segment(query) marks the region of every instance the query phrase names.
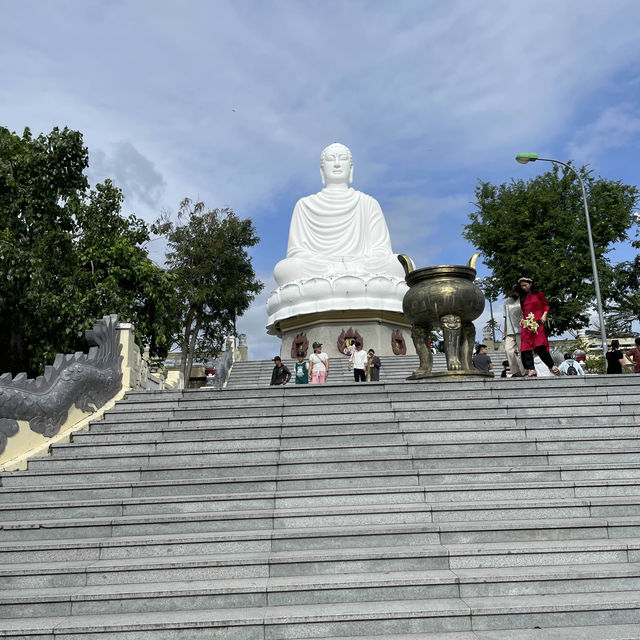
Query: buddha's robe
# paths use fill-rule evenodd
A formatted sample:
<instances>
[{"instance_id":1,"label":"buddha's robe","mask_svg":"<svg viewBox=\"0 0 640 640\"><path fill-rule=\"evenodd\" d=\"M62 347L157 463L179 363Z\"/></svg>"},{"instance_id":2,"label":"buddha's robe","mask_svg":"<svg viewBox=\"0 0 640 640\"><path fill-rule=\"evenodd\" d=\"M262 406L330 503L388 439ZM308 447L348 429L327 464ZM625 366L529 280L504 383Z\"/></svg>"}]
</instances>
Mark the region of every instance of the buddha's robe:
<instances>
[{"instance_id":1,"label":"buddha's robe","mask_svg":"<svg viewBox=\"0 0 640 640\"><path fill-rule=\"evenodd\" d=\"M360 275L389 275L404 279L403 269L392 250L388 228L379 204L374 198L362 192L350 188L343 190L332 190L324 189L318 193L300 199L294 208L290 228L286 258L277 263L274 270L274 277L279 286L292 281L314 277L345 274Z\"/></svg>"}]
</instances>

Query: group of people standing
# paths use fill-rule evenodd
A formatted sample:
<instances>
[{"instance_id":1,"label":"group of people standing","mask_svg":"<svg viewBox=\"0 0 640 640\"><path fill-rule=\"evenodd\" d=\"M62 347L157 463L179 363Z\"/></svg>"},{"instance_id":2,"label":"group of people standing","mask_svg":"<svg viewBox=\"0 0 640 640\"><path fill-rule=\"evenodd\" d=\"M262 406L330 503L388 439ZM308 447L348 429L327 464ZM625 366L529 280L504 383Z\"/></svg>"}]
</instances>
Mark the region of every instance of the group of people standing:
<instances>
[{"instance_id":1,"label":"group of people standing","mask_svg":"<svg viewBox=\"0 0 640 640\"><path fill-rule=\"evenodd\" d=\"M546 329L549 304L543 292L537 288L530 277L522 277L506 293L507 298L504 304L504 342L507 359L502 377L506 377L507 365L512 377L536 377L539 369L547 369L553 375L584 375L582 368L569 354L565 354L565 360L560 367L556 366L550 354ZM298 352L295 367L295 384L322 384L326 382L329 371L329 356L323 352L321 343L313 342L313 352L306 362L304 353ZM355 382L378 381L381 364L373 349L363 351L361 342L356 341L349 348L349 372L353 368ZM608 374L623 373L624 355L617 340L613 340L606 356ZM291 380L291 372L282 362L280 357L276 356L270 385L285 385ZM484 345L480 345L473 361L477 368L491 370L491 362ZM635 346L625 354L632 361L635 373L640 373L640 338L635 338ZM540 361L545 367L539 366Z\"/></svg>"},{"instance_id":2,"label":"group of people standing","mask_svg":"<svg viewBox=\"0 0 640 640\"><path fill-rule=\"evenodd\" d=\"M554 375L560 375L560 371L553 361L549 351L549 345L545 327L549 310L549 305L543 292L538 289L531 278L523 277L506 292L507 296L504 306L504 337L506 354L512 376L520 376L533 377L537 375L534 359L537 355L544 364Z\"/></svg>"},{"instance_id":3,"label":"group of people standing","mask_svg":"<svg viewBox=\"0 0 640 640\"><path fill-rule=\"evenodd\" d=\"M304 352L297 352L297 360L294 365L294 378L295 384L322 384L326 383L329 371L329 357L322 349L322 344L314 341L312 354L306 362ZM380 358L375 355L375 351L371 348L366 353L362 348L362 343L357 340L349 351L350 356L348 365L349 371L353 368L355 382L379 381L379 373L381 366ZM274 356L274 366L270 385L287 385L292 377L291 371L282 363L280 356Z\"/></svg>"},{"instance_id":4,"label":"group of people standing","mask_svg":"<svg viewBox=\"0 0 640 640\"><path fill-rule=\"evenodd\" d=\"M550 354L546 328L549 305L542 291L538 290L531 278L523 277L505 293L507 297L504 306L504 340L509 370L512 376L520 376L533 377L537 376L535 357L539 357L540 361L555 375L585 375L583 369L569 354L565 354L563 363L557 368ZM606 352L607 374L623 373L624 359L618 340L612 340L610 351ZM635 373L640 373L640 338L635 338L635 347L628 351L626 355L633 362Z\"/></svg>"}]
</instances>

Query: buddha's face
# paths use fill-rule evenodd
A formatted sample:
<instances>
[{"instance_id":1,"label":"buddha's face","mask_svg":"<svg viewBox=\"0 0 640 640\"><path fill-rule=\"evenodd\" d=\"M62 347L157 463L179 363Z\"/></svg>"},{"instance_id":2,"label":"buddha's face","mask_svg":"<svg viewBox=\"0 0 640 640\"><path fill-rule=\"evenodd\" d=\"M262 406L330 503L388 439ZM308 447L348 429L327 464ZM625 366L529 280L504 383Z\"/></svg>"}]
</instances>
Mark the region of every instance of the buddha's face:
<instances>
[{"instance_id":1,"label":"buddha's face","mask_svg":"<svg viewBox=\"0 0 640 640\"><path fill-rule=\"evenodd\" d=\"M325 148L321 157L321 174L324 185L337 184L351 184L353 175L353 168L350 150L345 146L339 143L335 143Z\"/></svg>"}]
</instances>

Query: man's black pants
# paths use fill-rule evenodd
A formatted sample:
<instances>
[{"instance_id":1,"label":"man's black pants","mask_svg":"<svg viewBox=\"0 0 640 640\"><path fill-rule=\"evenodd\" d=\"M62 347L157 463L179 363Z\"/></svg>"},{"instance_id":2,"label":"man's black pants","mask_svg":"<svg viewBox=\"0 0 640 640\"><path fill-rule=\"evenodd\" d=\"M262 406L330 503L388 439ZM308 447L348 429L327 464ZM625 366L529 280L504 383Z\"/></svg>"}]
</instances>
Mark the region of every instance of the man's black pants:
<instances>
[{"instance_id":1,"label":"man's black pants","mask_svg":"<svg viewBox=\"0 0 640 640\"><path fill-rule=\"evenodd\" d=\"M354 368L354 376L355 382L366 382L366 378L365 371L364 369L360 369Z\"/></svg>"}]
</instances>

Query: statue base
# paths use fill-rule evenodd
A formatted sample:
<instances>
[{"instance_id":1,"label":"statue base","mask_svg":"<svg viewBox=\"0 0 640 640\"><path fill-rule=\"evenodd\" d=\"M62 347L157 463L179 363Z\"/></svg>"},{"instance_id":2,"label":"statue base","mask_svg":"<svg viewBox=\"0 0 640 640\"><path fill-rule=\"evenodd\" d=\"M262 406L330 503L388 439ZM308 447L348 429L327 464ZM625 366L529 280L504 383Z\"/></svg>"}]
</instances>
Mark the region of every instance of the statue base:
<instances>
[{"instance_id":1,"label":"statue base","mask_svg":"<svg viewBox=\"0 0 640 640\"><path fill-rule=\"evenodd\" d=\"M471 370L448 370L436 372L420 372L420 370L415 371L412 375L406 378L408 380L427 380L437 378L447 378L451 379L458 378L481 378L494 378L494 373L491 371L484 371L476 369Z\"/></svg>"},{"instance_id":2,"label":"statue base","mask_svg":"<svg viewBox=\"0 0 640 640\"><path fill-rule=\"evenodd\" d=\"M330 357L346 358L344 351L353 342L360 340L365 351L372 348L378 356L409 355L417 355L411 337L411 325L402 313L377 309L334 310L300 315L282 319L272 325L272 332L282 338L280 354L283 360L294 358L298 348L308 356L313 352L312 346L314 342L321 342L323 351Z\"/></svg>"}]
</instances>

